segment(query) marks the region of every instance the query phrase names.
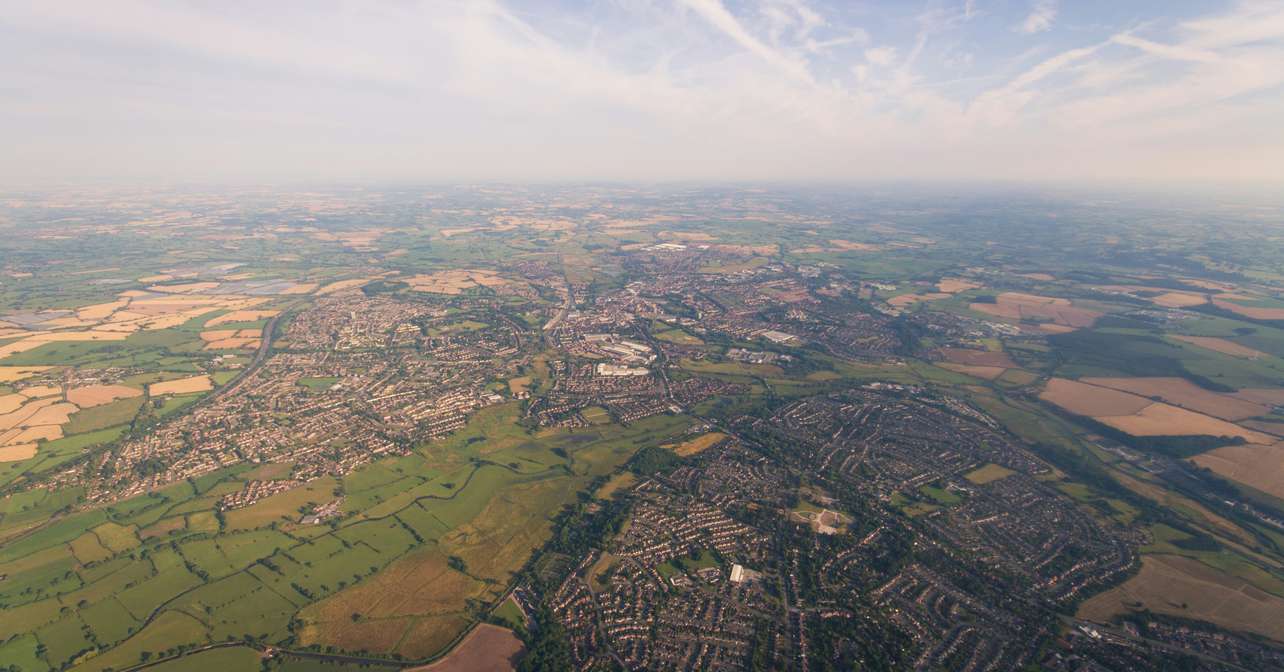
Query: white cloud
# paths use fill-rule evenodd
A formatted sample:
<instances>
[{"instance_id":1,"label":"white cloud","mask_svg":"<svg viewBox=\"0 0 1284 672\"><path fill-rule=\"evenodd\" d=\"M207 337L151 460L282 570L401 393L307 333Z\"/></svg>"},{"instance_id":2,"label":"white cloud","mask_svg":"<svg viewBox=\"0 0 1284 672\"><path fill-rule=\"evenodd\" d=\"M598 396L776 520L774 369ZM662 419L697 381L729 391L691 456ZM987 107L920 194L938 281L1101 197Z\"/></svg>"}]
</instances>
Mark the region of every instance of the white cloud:
<instances>
[{"instance_id":1,"label":"white cloud","mask_svg":"<svg viewBox=\"0 0 1284 672\"><path fill-rule=\"evenodd\" d=\"M1163 44L1137 37L1128 33L1113 36L1112 41L1117 44L1136 48L1149 54L1173 60L1212 63L1224 61L1225 59L1214 51L1190 46L1179 46Z\"/></svg>"},{"instance_id":2,"label":"white cloud","mask_svg":"<svg viewBox=\"0 0 1284 672\"><path fill-rule=\"evenodd\" d=\"M917 5L887 22L866 14L847 15L816 0L620 0L548 16L513 0L436 0L404 5L316 4L305 13L270 2L230 11L219 6L123 0L117 3L8 3L0 21L0 180L97 176L144 179L379 178L414 179L749 179L1183 177L1277 178L1284 152L1278 119L1284 117L1284 0L1246 0L1209 15L1058 35L1059 51L1021 41L1018 54L986 32L971 2L918 14Z\"/></svg>"},{"instance_id":3,"label":"white cloud","mask_svg":"<svg viewBox=\"0 0 1284 672\"><path fill-rule=\"evenodd\" d=\"M865 58L869 63L880 66L887 66L893 63L896 57L897 52L894 47L885 47L872 48L865 50L864 54Z\"/></svg>"},{"instance_id":4,"label":"white cloud","mask_svg":"<svg viewBox=\"0 0 1284 672\"><path fill-rule=\"evenodd\" d=\"M1047 31L1051 29L1056 18L1058 9L1056 0L1036 0L1030 12L1018 27L1019 31L1026 34L1033 34Z\"/></svg>"},{"instance_id":5,"label":"white cloud","mask_svg":"<svg viewBox=\"0 0 1284 672\"><path fill-rule=\"evenodd\" d=\"M805 65L799 60L772 48L751 34L737 18L718 0L682 0L683 4L695 12L743 48L792 77L802 81L810 81L811 77Z\"/></svg>"},{"instance_id":6,"label":"white cloud","mask_svg":"<svg viewBox=\"0 0 1284 672\"><path fill-rule=\"evenodd\" d=\"M849 45L860 45L867 44L870 39L869 34L861 28L853 28L845 35L823 40L817 40L809 38L804 42L805 49L811 54L822 54L834 48Z\"/></svg>"}]
</instances>

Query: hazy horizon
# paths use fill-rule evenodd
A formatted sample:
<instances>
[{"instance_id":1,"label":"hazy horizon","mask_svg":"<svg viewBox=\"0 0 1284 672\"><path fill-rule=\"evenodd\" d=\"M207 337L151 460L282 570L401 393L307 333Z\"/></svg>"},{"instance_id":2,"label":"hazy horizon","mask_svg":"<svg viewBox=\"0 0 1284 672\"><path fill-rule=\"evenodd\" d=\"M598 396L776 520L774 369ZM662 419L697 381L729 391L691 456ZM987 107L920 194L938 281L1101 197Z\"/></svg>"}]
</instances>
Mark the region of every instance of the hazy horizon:
<instances>
[{"instance_id":1,"label":"hazy horizon","mask_svg":"<svg viewBox=\"0 0 1284 672\"><path fill-rule=\"evenodd\" d=\"M999 183L1267 185L1284 177L1284 1L1130 3L976 0L921 3L681 0L585 2L478 2L275 4L3 3L0 15L0 139L8 148L0 162L0 179L16 184L364 183L533 182Z\"/></svg>"}]
</instances>

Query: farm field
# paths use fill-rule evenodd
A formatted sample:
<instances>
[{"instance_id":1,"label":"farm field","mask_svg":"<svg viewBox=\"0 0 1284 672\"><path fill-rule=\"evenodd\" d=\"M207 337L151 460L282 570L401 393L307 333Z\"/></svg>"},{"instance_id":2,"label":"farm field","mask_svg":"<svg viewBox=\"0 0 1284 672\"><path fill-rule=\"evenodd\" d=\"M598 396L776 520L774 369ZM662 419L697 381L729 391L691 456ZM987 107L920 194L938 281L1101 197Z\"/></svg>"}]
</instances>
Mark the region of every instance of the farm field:
<instances>
[{"instance_id":1,"label":"farm field","mask_svg":"<svg viewBox=\"0 0 1284 672\"><path fill-rule=\"evenodd\" d=\"M1041 399L1076 414L1091 417L1104 424L1134 436L1158 436L1191 435L1236 437L1250 443L1265 444L1274 443L1274 437L1213 416L1153 400L1160 398L1238 419L1258 415L1267 410L1263 406L1198 388L1183 379L1086 378L1081 381L1051 378L1040 395Z\"/></svg>"},{"instance_id":2,"label":"farm field","mask_svg":"<svg viewBox=\"0 0 1284 672\"><path fill-rule=\"evenodd\" d=\"M1148 555L1143 558L1141 572L1123 585L1089 599L1078 608L1079 617L1104 621L1115 615L1131 609L1148 609L1155 612L1204 620L1229 628L1247 631L1284 642L1284 623L1272 616L1284 608L1284 598L1261 591L1243 581L1188 558L1163 555Z\"/></svg>"},{"instance_id":3,"label":"farm field","mask_svg":"<svg viewBox=\"0 0 1284 672\"><path fill-rule=\"evenodd\" d=\"M196 376L188 378L153 383L148 387L151 395L163 395L172 394L179 395L212 390L212 383L208 376Z\"/></svg>"},{"instance_id":4,"label":"farm field","mask_svg":"<svg viewBox=\"0 0 1284 672\"><path fill-rule=\"evenodd\" d=\"M676 454L682 457L686 457L697 454L716 444L720 441L727 438L727 435L717 432L710 432L675 445L669 446Z\"/></svg>"},{"instance_id":5,"label":"farm field","mask_svg":"<svg viewBox=\"0 0 1284 672\"><path fill-rule=\"evenodd\" d=\"M1267 356L1266 353L1234 342L1224 338L1181 335L1173 335L1174 339L1220 353L1246 359L1256 359Z\"/></svg>"},{"instance_id":6,"label":"farm field","mask_svg":"<svg viewBox=\"0 0 1284 672\"><path fill-rule=\"evenodd\" d=\"M121 641L86 670L127 662L162 637L173 645L217 640L225 632L281 633L296 609L303 619L302 640L353 650L380 651L413 659L435 655L476 620L466 612L469 599L496 600L513 573L547 536L550 516L593 476L618 466L631 452L615 449L623 438L605 426L601 437L575 448L575 462L585 475L569 478L542 465L530 471L488 465L436 499L394 498L334 532L295 539L266 528L270 525L292 530L301 506L329 501L337 482L321 479L268 498L247 508L226 512L220 521L206 513L217 497L240 488L238 478L264 478L287 470L231 472L193 488L184 485L123 503L107 515L79 515L0 552L0 570L8 575L0 599L50 571L58 571L67 556L57 550L60 542L81 565L117 563L122 569L109 573L82 571L73 578L23 601L17 616L53 607L36 636L58 661L68 660L82 644L56 633L78 631L80 620L58 619L55 605L86 598L90 606L81 614L99 642ZM503 441L513 416L502 413L479 418L474 430L498 440L483 452L492 456L528 453L531 449ZM201 619L162 606L186 591L181 604L200 605ZM631 435L666 437L665 423L643 423ZM140 550L152 556L152 562L136 566L121 562L124 554ZM449 459L450 447L428 448L434 460ZM270 567L290 568L296 590ZM416 551L416 535L435 544L431 550ZM113 598L112 585L139 584ZM462 438L449 444L461 449L479 445ZM342 567L365 569L345 579ZM452 557L461 560L464 572L450 566ZM425 586L423 590L405 591L412 584ZM179 553L168 550L169 543L178 543ZM295 564L295 560L309 562L309 570ZM348 480L357 485L365 471ZM213 540L199 538L217 531ZM200 527L201 515L211 527ZM319 554L308 549L330 547Z\"/></svg>"},{"instance_id":7,"label":"farm field","mask_svg":"<svg viewBox=\"0 0 1284 672\"><path fill-rule=\"evenodd\" d=\"M1284 442L1267 445L1250 445L1224 446L1191 458L1196 464L1210 469L1223 477L1239 482L1275 496L1284 499Z\"/></svg>"},{"instance_id":8,"label":"farm field","mask_svg":"<svg viewBox=\"0 0 1284 672\"><path fill-rule=\"evenodd\" d=\"M1080 379L1084 383L1127 392L1151 399L1158 398L1170 404L1225 420L1236 421L1264 415L1271 411L1268 406L1236 398L1230 395L1208 391L1183 378L1089 378Z\"/></svg>"},{"instance_id":9,"label":"farm field","mask_svg":"<svg viewBox=\"0 0 1284 672\"><path fill-rule=\"evenodd\" d=\"M1126 193L1066 196L1016 188L961 197L874 189L597 184L533 187L483 184L205 191L8 193L0 201L0 229L11 233L0 271L0 661L30 670L515 670L524 655L530 668L761 669L1183 669L1175 650L1256 663L1253 633L1284 642L1284 442L1284 321L1277 210L1230 198L1196 211ZM1062 626L1074 610L1123 633L1136 624L1140 648ZM833 48L817 25L815 58ZM1142 49L1110 41L1109 54Z\"/></svg>"},{"instance_id":10,"label":"farm field","mask_svg":"<svg viewBox=\"0 0 1284 672\"><path fill-rule=\"evenodd\" d=\"M1076 414L1090 417L1111 416L1127 416L1140 412L1155 402L1133 394L1108 389L1076 381L1052 377L1039 397Z\"/></svg>"},{"instance_id":11,"label":"farm field","mask_svg":"<svg viewBox=\"0 0 1284 672\"><path fill-rule=\"evenodd\" d=\"M1033 295L1016 292L1004 292L997 296L994 303L972 303L968 306L975 311L996 317L1019 321L1029 321L1052 326L1046 330L1052 333L1058 333L1065 329L1074 329L1092 326L1102 313L1087 309L1073 306L1070 300L1062 298Z\"/></svg>"},{"instance_id":12,"label":"farm field","mask_svg":"<svg viewBox=\"0 0 1284 672\"><path fill-rule=\"evenodd\" d=\"M1251 443L1273 443L1273 437L1259 432L1252 431L1222 420L1161 403L1152 403L1135 414L1123 415L1097 416L1097 420L1134 436L1196 435L1239 437Z\"/></svg>"},{"instance_id":13,"label":"farm field","mask_svg":"<svg viewBox=\"0 0 1284 672\"><path fill-rule=\"evenodd\" d=\"M489 624L479 624L441 661L420 667L410 668L416 672L510 672L516 668L516 662L522 651L522 643L509 630Z\"/></svg>"},{"instance_id":14,"label":"farm field","mask_svg":"<svg viewBox=\"0 0 1284 672\"><path fill-rule=\"evenodd\" d=\"M509 281L489 270L451 270L427 274L418 275L405 279L411 288L417 291L451 295L457 295L469 289L484 287L491 287L505 284Z\"/></svg>"}]
</instances>

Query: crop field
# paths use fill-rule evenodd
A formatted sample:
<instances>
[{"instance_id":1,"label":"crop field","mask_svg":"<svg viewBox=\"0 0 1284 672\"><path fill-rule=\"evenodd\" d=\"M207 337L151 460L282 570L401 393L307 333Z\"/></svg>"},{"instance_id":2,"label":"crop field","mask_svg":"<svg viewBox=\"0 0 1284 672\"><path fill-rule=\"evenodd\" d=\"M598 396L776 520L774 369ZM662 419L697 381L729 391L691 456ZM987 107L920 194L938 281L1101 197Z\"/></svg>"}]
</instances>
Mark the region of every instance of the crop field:
<instances>
[{"instance_id":1,"label":"crop field","mask_svg":"<svg viewBox=\"0 0 1284 672\"><path fill-rule=\"evenodd\" d=\"M1278 388L1276 389L1242 389L1233 394L1232 396L1264 405L1284 405L1284 388Z\"/></svg>"},{"instance_id":2,"label":"crop field","mask_svg":"<svg viewBox=\"0 0 1284 672\"><path fill-rule=\"evenodd\" d=\"M30 377L53 367L45 366L0 366L0 384L13 383Z\"/></svg>"},{"instance_id":3,"label":"crop field","mask_svg":"<svg viewBox=\"0 0 1284 672\"><path fill-rule=\"evenodd\" d=\"M1088 600L1079 607L1079 617L1104 621L1113 615L1135 609L1148 609L1155 612L1208 621L1229 628L1243 630L1284 641L1284 620L1273 617L1284 609L1284 598L1264 592L1242 580L1188 558L1168 555L1143 556L1141 572L1122 585Z\"/></svg>"},{"instance_id":4,"label":"crop field","mask_svg":"<svg viewBox=\"0 0 1284 672\"><path fill-rule=\"evenodd\" d=\"M1270 445L1247 445L1225 446L1199 455L1192 458L1194 462L1232 480L1239 482L1280 498L1284 500L1284 441Z\"/></svg>"},{"instance_id":5,"label":"crop field","mask_svg":"<svg viewBox=\"0 0 1284 672\"><path fill-rule=\"evenodd\" d=\"M1081 379L1082 383L1128 392L1151 399L1158 398L1173 405L1226 420L1235 421L1267 414L1271 410L1267 406L1220 393L1212 392L1198 386L1183 378L1164 377L1152 378L1090 378Z\"/></svg>"},{"instance_id":6,"label":"crop field","mask_svg":"<svg viewBox=\"0 0 1284 672\"><path fill-rule=\"evenodd\" d=\"M911 293L898 295L890 298L886 301L890 305L899 308L904 308L923 301L936 301L949 298L951 295L947 293L935 292L930 292L921 294Z\"/></svg>"},{"instance_id":7,"label":"crop field","mask_svg":"<svg viewBox=\"0 0 1284 672\"><path fill-rule=\"evenodd\" d=\"M37 444L33 442L15 443L3 446L0 446L0 463L15 462L25 461L34 457L37 452Z\"/></svg>"},{"instance_id":8,"label":"crop field","mask_svg":"<svg viewBox=\"0 0 1284 672\"><path fill-rule=\"evenodd\" d=\"M453 270L413 276L405 279L413 290L423 292L452 295L457 295L467 290L482 287L492 287L506 284L510 281L501 277L493 271L471 269L473 270Z\"/></svg>"},{"instance_id":9,"label":"crop field","mask_svg":"<svg viewBox=\"0 0 1284 672\"><path fill-rule=\"evenodd\" d=\"M1199 384L1196 376L1231 388L1278 388L1284 381L1284 361L1274 356L1252 360L1242 359L1178 341L1167 340L1146 332L1123 330L1080 330L1074 332L1050 336L1048 340L1063 358L1063 363L1057 370L1058 376L1066 377L1185 377Z\"/></svg>"},{"instance_id":10,"label":"crop field","mask_svg":"<svg viewBox=\"0 0 1284 672\"><path fill-rule=\"evenodd\" d=\"M71 389L67 391L66 400L84 409L105 404L121 399L140 396L143 390L132 387L121 385L91 385Z\"/></svg>"},{"instance_id":11,"label":"crop field","mask_svg":"<svg viewBox=\"0 0 1284 672\"><path fill-rule=\"evenodd\" d=\"M710 432L670 447L674 452L680 456L685 457L697 454L716 444L720 441L727 438L727 435L717 432Z\"/></svg>"},{"instance_id":12,"label":"crop field","mask_svg":"<svg viewBox=\"0 0 1284 672\"><path fill-rule=\"evenodd\" d=\"M1274 437L1212 416L1153 400L1162 396L1192 406L1238 418L1249 417L1265 407L1244 400L1206 391L1182 379L1171 379L1171 385L1145 378L1088 378L1085 382L1054 378L1049 380L1039 398L1076 414L1093 417L1097 421L1133 436L1165 436L1194 435L1240 437L1248 443L1267 444L1276 442Z\"/></svg>"},{"instance_id":13,"label":"crop field","mask_svg":"<svg viewBox=\"0 0 1284 672\"><path fill-rule=\"evenodd\" d=\"M370 189L339 193L317 190L202 212L189 194L150 208L119 203L103 214L65 203L50 212L0 199L0 224L41 233L41 217L92 238L117 260L97 262L81 237L13 236L0 301L0 669L154 670L511 670L523 642L488 617L518 624L529 597L540 627L550 606L578 656L608 640L671 636L640 667L691 667L724 655L798 662L804 644L845 670L865 642L840 641L886 629L904 645L887 649L888 665L949 669L997 655L1034 667L1091 641L1059 626L1063 595L1096 619L1144 609L1284 638L1284 538L1275 525L1284 495L1284 329L1281 275L1258 218L1236 230L1241 208L1219 208L1210 218L1145 217L1126 229L1094 199L1066 203L1014 194L935 205L895 196L800 194L709 188L670 198L662 188L551 192L493 189L411 195ZM638 568L672 577L697 567L737 563L762 575L732 589L710 577L664 587L655 608L626 614ZM578 566L600 608L553 604L551 590ZM686 547L655 560L634 552L669 535ZM812 523L816 544L777 543L794 522ZM515 628L546 654L557 628ZM648 368L649 377L606 377L598 362ZM703 512L710 506L771 539L768 544ZM943 595L969 612L922 620ZM1043 565L1008 555L1033 540ZM802 590L774 596L791 566ZM817 615L849 611L860 632ZM1025 516L1047 515L1066 524L1028 527ZM390 666L340 661L345 654L388 660ZM658 511L683 524L647 530ZM600 347L623 338L645 345L629 351ZM670 629L672 615L709 622ZM948 642L931 630L965 624ZM177 647L214 647L176 658ZM753 636L752 651L728 638ZM768 329L797 337L770 342ZM823 561L852 550L842 566Z\"/></svg>"},{"instance_id":14,"label":"crop field","mask_svg":"<svg viewBox=\"0 0 1284 672\"><path fill-rule=\"evenodd\" d=\"M180 379L154 383L149 386L150 394L159 396L169 394L179 395L212 390L212 383L208 376L202 375Z\"/></svg>"},{"instance_id":15,"label":"crop field","mask_svg":"<svg viewBox=\"0 0 1284 672\"><path fill-rule=\"evenodd\" d=\"M1265 353L1224 338L1181 335L1173 335L1174 339L1220 353L1244 359L1256 359L1267 356Z\"/></svg>"},{"instance_id":16,"label":"crop field","mask_svg":"<svg viewBox=\"0 0 1284 672\"><path fill-rule=\"evenodd\" d=\"M1092 326L1102 313L1092 310L1073 306L1069 299L1032 295L1014 292L1006 292L998 295L993 303L972 303L968 306L973 310L993 316L1019 321L1049 322L1054 325L1066 328L1080 328Z\"/></svg>"},{"instance_id":17,"label":"crop field","mask_svg":"<svg viewBox=\"0 0 1284 672\"><path fill-rule=\"evenodd\" d=\"M276 316L281 312L278 310L234 310L214 317L204 322L204 326L212 328L223 324L232 323L255 322Z\"/></svg>"},{"instance_id":18,"label":"crop field","mask_svg":"<svg viewBox=\"0 0 1284 672\"><path fill-rule=\"evenodd\" d=\"M1060 378L1051 378L1039 398L1077 414L1091 417L1106 416L1124 416L1138 413L1155 402L1150 399L1089 384Z\"/></svg>"},{"instance_id":19,"label":"crop field","mask_svg":"<svg viewBox=\"0 0 1284 672\"><path fill-rule=\"evenodd\" d=\"M1239 299L1230 300L1231 295L1222 295L1211 300L1216 307L1230 311L1238 315L1259 320L1284 320L1284 308L1274 307L1264 307L1246 304L1249 303Z\"/></svg>"},{"instance_id":20,"label":"crop field","mask_svg":"<svg viewBox=\"0 0 1284 672\"><path fill-rule=\"evenodd\" d=\"M1125 415L1097 416L1098 421L1135 436L1199 435L1240 437L1251 443L1271 443L1275 440L1269 435L1245 429L1229 422L1162 403L1153 403L1135 414Z\"/></svg>"},{"instance_id":21,"label":"crop field","mask_svg":"<svg viewBox=\"0 0 1284 672\"><path fill-rule=\"evenodd\" d=\"M957 278L944 278L937 283L937 290L944 293L952 294L972 289L981 288L981 284Z\"/></svg>"}]
</instances>

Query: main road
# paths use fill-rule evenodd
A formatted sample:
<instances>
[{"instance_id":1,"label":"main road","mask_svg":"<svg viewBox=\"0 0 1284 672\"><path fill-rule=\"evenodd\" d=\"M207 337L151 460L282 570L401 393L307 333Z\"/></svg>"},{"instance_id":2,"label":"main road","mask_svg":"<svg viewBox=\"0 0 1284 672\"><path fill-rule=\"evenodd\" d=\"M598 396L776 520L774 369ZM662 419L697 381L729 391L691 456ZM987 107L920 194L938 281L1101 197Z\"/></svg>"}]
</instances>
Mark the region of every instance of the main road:
<instances>
[{"instance_id":1,"label":"main road","mask_svg":"<svg viewBox=\"0 0 1284 672\"><path fill-rule=\"evenodd\" d=\"M263 328L259 346L251 362L241 371L239 375L227 384L214 390L208 395L194 404L207 404L220 397L234 392L241 387L252 372L262 365L270 352L274 333L279 320L300 303L298 300L289 304L274 316L270 318Z\"/></svg>"},{"instance_id":2,"label":"main road","mask_svg":"<svg viewBox=\"0 0 1284 672\"><path fill-rule=\"evenodd\" d=\"M561 308L557 314L544 325L543 330L546 340L548 334L558 326L565 318L573 306L573 292L568 279L563 275L565 290L565 298Z\"/></svg>"}]
</instances>

